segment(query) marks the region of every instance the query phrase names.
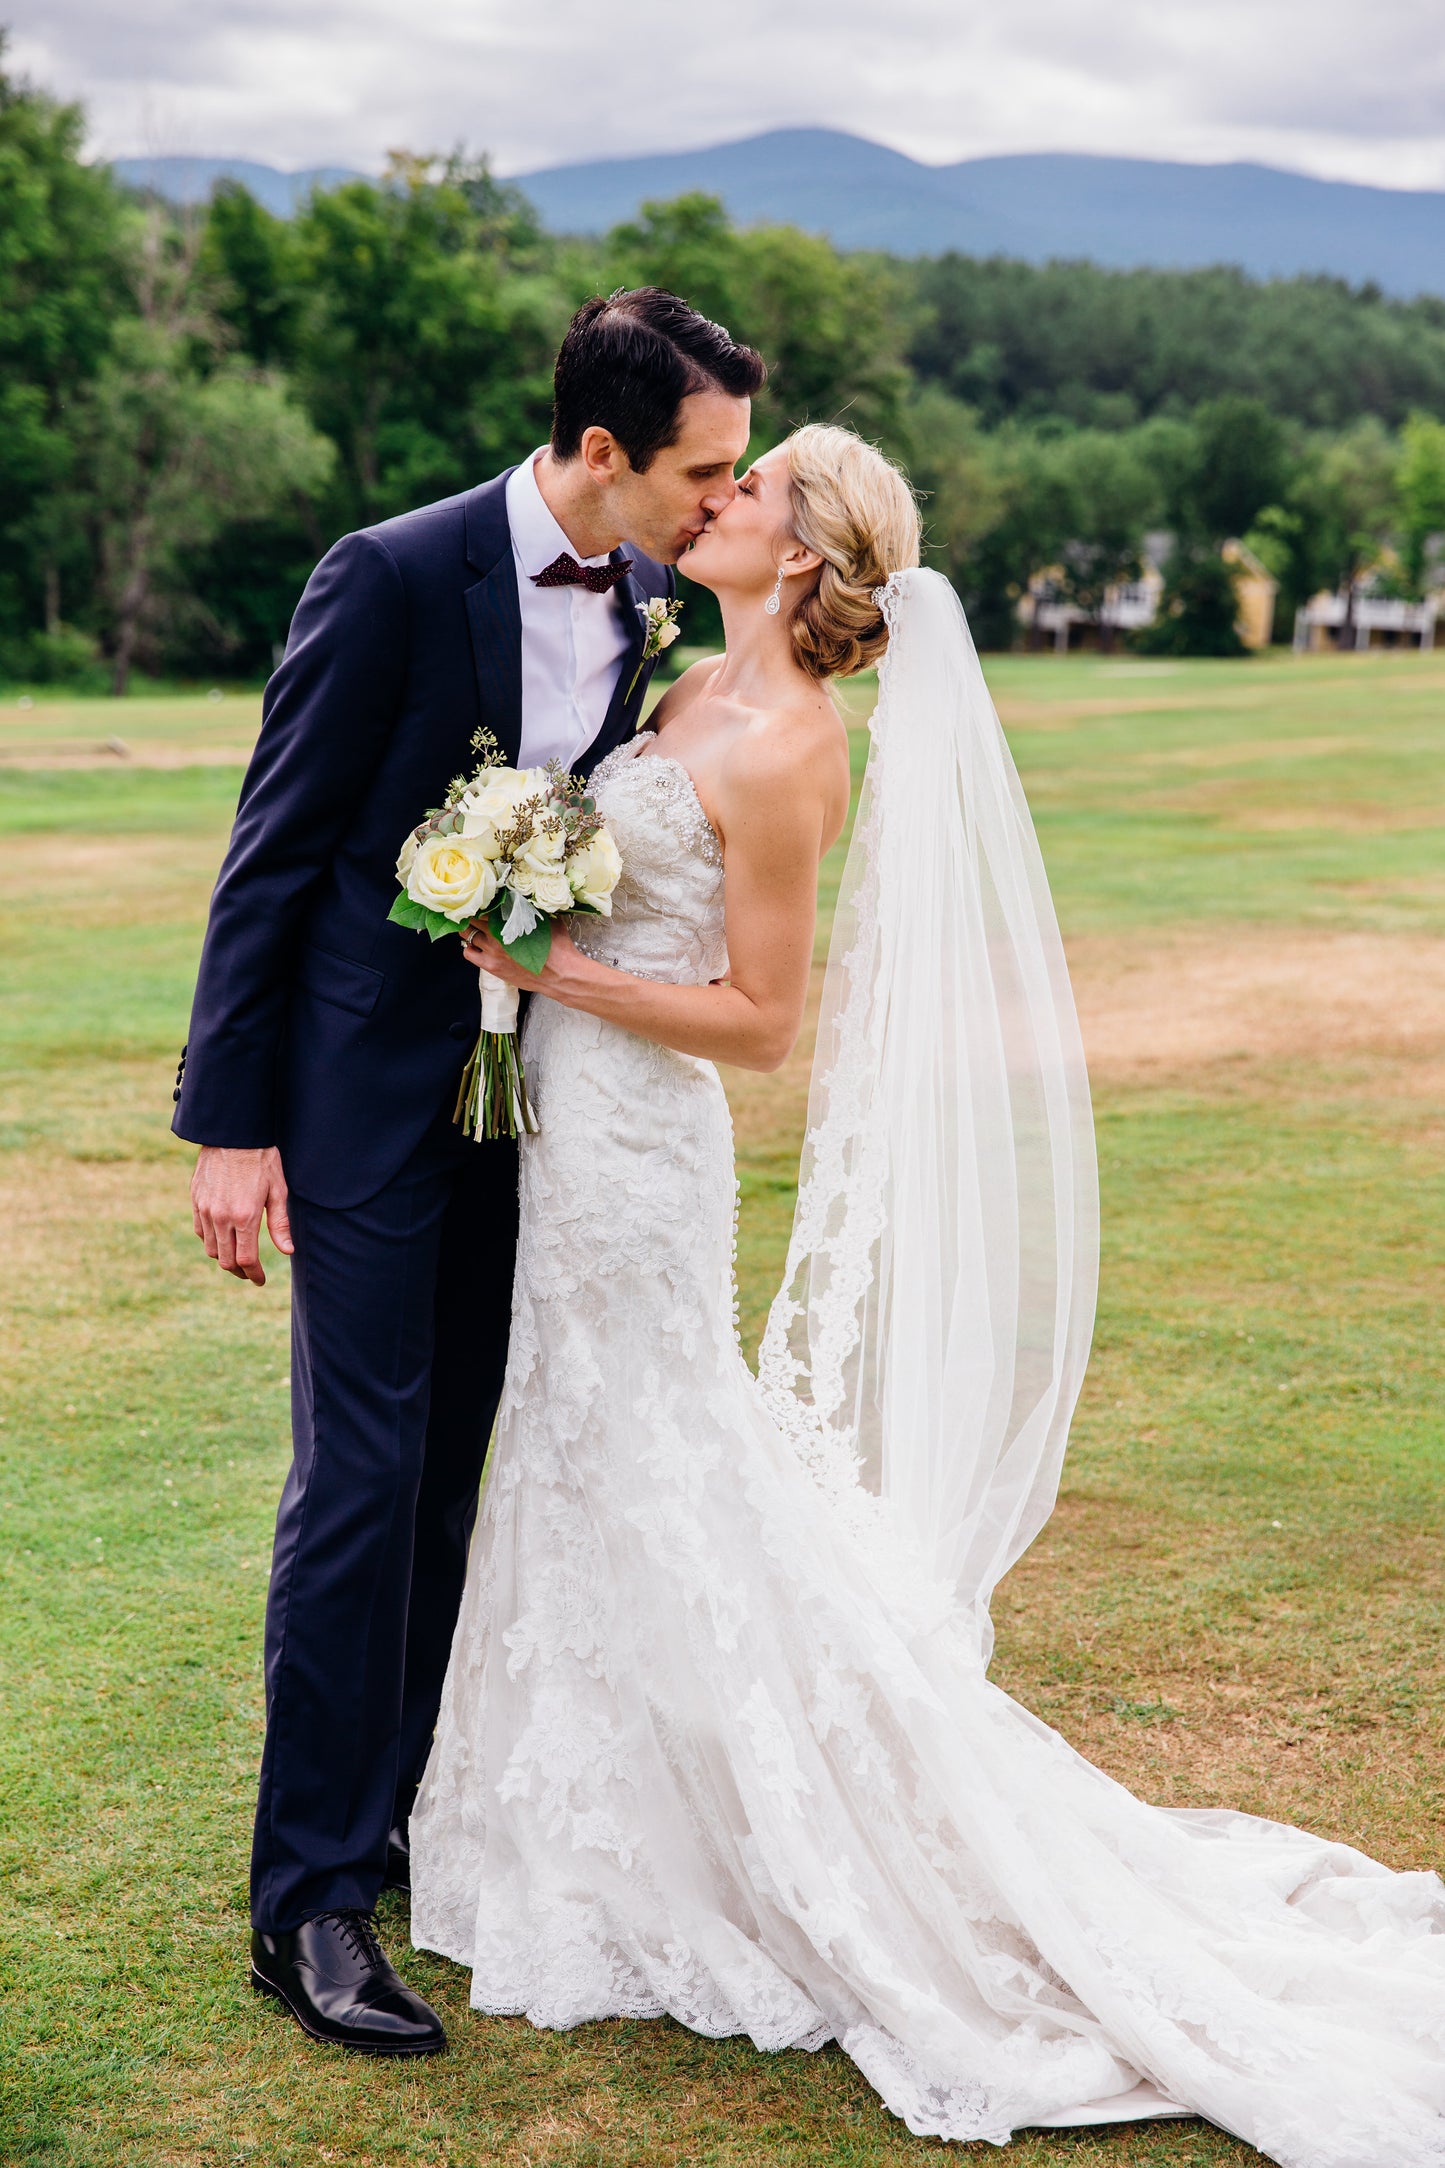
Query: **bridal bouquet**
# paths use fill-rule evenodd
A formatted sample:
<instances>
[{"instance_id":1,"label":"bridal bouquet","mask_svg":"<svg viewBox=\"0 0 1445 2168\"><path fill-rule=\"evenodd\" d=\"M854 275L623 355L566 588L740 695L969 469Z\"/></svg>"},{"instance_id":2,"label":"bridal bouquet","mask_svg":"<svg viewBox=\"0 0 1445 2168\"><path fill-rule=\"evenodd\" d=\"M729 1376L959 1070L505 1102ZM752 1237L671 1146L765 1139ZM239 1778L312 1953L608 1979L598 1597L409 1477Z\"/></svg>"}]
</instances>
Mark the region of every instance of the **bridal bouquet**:
<instances>
[{"instance_id":1,"label":"bridal bouquet","mask_svg":"<svg viewBox=\"0 0 1445 2168\"><path fill-rule=\"evenodd\" d=\"M540 974L550 949L552 917L575 910L610 916L612 893L623 869L615 841L581 782L554 761L544 769L517 770L505 765L491 733L479 732L472 747L483 756L473 777L456 777L443 804L405 839L395 869L403 890L391 907L389 920L439 939L482 919L513 958L532 974ZM454 1118L468 1136L488 1138L537 1130L516 1041L519 990L481 969L481 1032L461 1081Z\"/></svg>"}]
</instances>

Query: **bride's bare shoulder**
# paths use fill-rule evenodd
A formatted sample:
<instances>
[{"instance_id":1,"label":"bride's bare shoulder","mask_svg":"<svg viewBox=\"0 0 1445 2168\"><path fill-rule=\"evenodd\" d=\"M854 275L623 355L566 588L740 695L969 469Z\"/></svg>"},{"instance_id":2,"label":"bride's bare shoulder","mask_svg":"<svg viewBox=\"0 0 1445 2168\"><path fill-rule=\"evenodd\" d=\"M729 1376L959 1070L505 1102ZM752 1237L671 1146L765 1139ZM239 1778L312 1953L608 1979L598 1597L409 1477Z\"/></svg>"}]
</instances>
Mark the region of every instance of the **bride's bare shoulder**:
<instances>
[{"instance_id":1,"label":"bride's bare shoulder","mask_svg":"<svg viewBox=\"0 0 1445 2168\"><path fill-rule=\"evenodd\" d=\"M847 729L831 695L822 685L760 715L732 741L722 781L735 813L745 808L752 817L820 825L825 847L834 840L846 817L851 783Z\"/></svg>"},{"instance_id":2,"label":"bride's bare shoulder","mask_svg":"<svg viewBox=\"0 0 1445 2168\"><path fill-rule=\"evenodd\" d=\"M683 671L665 690L648 719L650 727L658 731L688 709L706 692L724 659L720 653L702 657Z\"/></svg>"}]
</instances>

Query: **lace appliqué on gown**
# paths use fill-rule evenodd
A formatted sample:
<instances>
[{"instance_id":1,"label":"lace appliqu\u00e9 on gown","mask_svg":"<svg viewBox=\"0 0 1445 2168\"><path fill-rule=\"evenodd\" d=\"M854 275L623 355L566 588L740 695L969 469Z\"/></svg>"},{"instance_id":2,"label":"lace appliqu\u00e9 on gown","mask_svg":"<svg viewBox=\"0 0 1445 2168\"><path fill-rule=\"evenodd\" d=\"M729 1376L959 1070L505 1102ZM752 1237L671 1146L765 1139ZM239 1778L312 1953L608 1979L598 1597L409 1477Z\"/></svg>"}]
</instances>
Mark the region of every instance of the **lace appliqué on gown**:
<instances>
[{"instance_id":1,"label":"lace appliqu\u00e9 on gown","mask_svg":"<svg viewBox=\"0 0 1445 2168\"><path fill-rule=\"evenodd\" d=\"M1349 1849L1241 1815L1156 1811L1136 1801L986 1680L969 1639L932 1595L906 1589L875 1513L854 1506L807 1436L788 1434L740 1356L731 1264L736 1194L728 1108L713 1068L541 1000L528 1015L526 1056L541 1132L523 1141L521 1226L508 1376L435 1745L412 1826L415 1940L470 1967L475 2007L548 2025L667 2014L708 2036L745 2034L767 2051L838 2041L893 2111L919 2134L1001 2143L1025 2125L1130 2118L1182 2103L1294 2168L1440 2168L1445 2162L1445 1893L1431 1875L1393 1875ZM639 975L700 985L726 972L721 853L685 770L635 740L600 764L593 781L625 860L611 918L575 922L589 952Z\"/></svg>"}]
</instances>

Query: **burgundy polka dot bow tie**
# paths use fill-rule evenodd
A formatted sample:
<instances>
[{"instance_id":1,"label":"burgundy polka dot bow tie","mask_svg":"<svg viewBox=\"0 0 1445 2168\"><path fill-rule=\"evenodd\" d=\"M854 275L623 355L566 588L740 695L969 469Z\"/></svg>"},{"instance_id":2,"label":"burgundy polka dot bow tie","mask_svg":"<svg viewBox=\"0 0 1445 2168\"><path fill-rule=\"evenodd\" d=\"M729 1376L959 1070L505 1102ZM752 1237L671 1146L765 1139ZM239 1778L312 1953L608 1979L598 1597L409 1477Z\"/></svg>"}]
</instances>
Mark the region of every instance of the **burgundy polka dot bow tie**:
<instances>
[{"instance_id":1,"label":"burgundy polka dot bow tie","mask_svg":"<svg viewBox=\"0 0 1445 2168\"><path fill-rule=\"evenodd\" d=\"M596 594L610 593L631 571L631 560L623 559L601 566L582 566L569 553L563 552L539 574L531 576L534 584L541 588L579 585Z\"/></svg>"}]
</instances>

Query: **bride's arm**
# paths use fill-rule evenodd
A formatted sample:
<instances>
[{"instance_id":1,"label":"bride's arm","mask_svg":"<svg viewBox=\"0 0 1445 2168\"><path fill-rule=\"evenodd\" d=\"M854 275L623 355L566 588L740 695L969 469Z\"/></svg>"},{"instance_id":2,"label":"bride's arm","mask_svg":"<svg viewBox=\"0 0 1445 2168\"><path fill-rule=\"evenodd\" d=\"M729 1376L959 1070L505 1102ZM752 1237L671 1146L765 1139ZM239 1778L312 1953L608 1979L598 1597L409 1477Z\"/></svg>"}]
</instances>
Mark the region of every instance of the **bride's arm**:
<instances>
[{"instance_id":1,"label":"bride's arm","mask_svg":"<svg viewBox=\"0 0 1445 2168\"><path fill-rule=\"evenodd\" d=\"M847 788L840 789L836 748L822 749L812 732L803 732L784 746L751 748L745 773L722 780L716 809L724 838L728 980L710 986L674 986L640 978L585 956L559 926L540 980L520 969L488 933L475 937L466 950L469 959L513 983L679 1051L763 1072L777 1069L793 1048L801 1024L813 949L818 866L841 826Z\"/></svg>"}]
</instances>

